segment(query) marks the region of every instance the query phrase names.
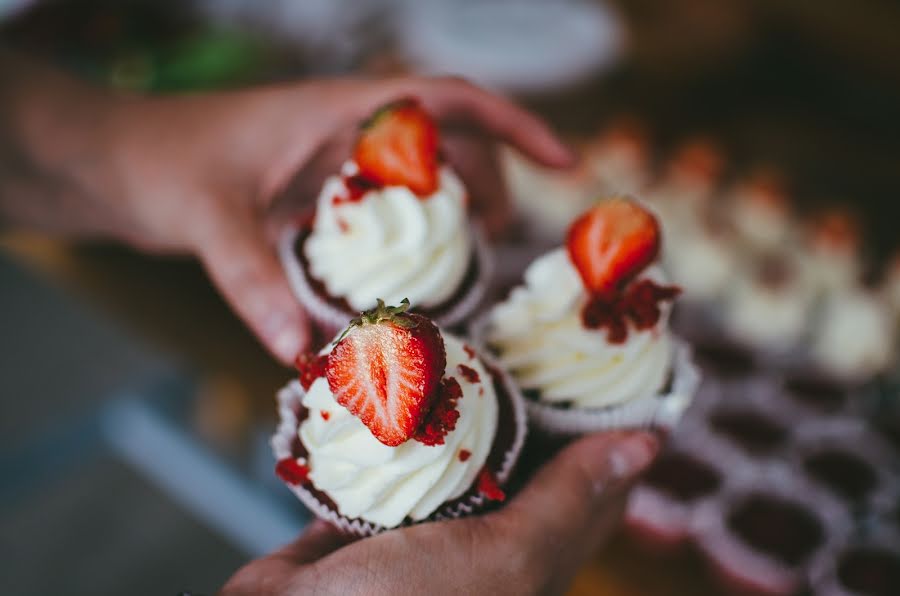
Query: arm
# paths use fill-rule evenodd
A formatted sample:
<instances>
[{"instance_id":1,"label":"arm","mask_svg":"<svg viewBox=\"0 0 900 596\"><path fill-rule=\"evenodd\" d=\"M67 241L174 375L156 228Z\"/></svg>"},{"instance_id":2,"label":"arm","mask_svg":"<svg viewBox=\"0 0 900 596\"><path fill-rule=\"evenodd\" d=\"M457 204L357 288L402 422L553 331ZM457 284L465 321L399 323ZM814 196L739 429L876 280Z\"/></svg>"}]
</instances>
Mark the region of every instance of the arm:
<instances>
[{"instance_id":1,"label":"arm","mask_svg":"<svg viewBox=\"0 0 900 596\"><path fill-rule=\"evenodd\" d=\"M7 54L0 54L0 201L0 221L72 235L108 237L147 251L188 253L196 256L235 311L278 358L288 363L309 341L305 316L292 295L272 249L272 232L289 209L278 208L299 198L312 198L325 175L336 171L341 159L349 153L350 139L342 137L375 108L395 98L414 94L463 143L469 156L492 152L497 141L510 143L543 164L565 166L573 159L569 152L541 121L513 104L458 79L405 78L378 80L321 80L220 93L153 97L123 96L97 90L58 73ZM490 159L455 164L488 216L503 212L502 185Z\"/></svg>"}]
</instances>

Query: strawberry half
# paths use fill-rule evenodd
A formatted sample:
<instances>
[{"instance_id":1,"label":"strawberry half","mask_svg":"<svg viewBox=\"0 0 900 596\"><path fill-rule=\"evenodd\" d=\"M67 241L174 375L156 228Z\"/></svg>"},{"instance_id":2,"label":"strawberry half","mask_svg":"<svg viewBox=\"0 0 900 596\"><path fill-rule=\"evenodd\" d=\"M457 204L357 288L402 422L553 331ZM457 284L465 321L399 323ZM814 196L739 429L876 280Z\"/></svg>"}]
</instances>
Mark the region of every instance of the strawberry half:
<instances>
[{"instance_id":1,"label":"strawberry half","mask_svg":"<svg viewBox=\"0 0 900 596\"><path fill-rule=\"evenodd\" d=\"M408 98L392 103L379 109L369 120L364 123L354 151L353 157L363 178L382 186L405 186L418 196L423 197L433 194L438 189L438 129L436 124L415 99Z\"/></svg>"},{"instance_id":2,"label":"strawberry half","mask_svg":"<svg viewBox=\"0 0 900 596\"><path fill-rule=\"evenodd\" d=\"M588 290L595 294L608 295L621 288L657 257L660 245L660 231L658 222L652 214L630 198L616 197L599 203L579 217L568 230L567 246L570 257Z\"/></svg>"},{"instance_id":3,"label":"strawberry half","mask_svg":"<svg viewBox=\"0 0 900 596\"><path fill-rule=\"evenodd\" d=\"M446 355L443 340L437 327L428 319L420 315L407 313L409 302L405 299L400 307L387 307L380 299L376 308L366 312L353 321L337 342L328 359L326 375L331 390L337 402L361 420L378 440L389 446L397 446L414 436L432 409L446 366Z\"/></svg>"}]
</instances>

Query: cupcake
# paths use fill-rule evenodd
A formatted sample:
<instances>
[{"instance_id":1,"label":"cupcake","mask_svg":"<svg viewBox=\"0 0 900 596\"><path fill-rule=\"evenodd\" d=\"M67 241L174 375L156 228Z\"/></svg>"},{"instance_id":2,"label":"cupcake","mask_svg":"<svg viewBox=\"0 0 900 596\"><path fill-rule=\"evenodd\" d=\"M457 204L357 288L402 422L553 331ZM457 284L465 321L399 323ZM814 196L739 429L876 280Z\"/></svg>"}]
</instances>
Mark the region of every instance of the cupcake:
<instances>
[{"instance_id":1,"label":"cupcake","mask_svg":"<svg viewBox=\"0 0 900 596\"><path fill-rule=\"evenodd\" d=\"M822 290L827 292L852 288L861 280L863 270L860 249L859 223L853 215L845 210L833 209L820 213L809 222L804 239L804 264L815 282Z\"/></svg>"},{"instance_id":2,"label":"cupcake","mask_svg":"<svg viewBox=\"0 0 900 596\"><path fill-rule=\"evenodd\" d=\"M815 287L804 273L803 268L788 253L766 255L751 263L747 271L735 281L723 305L723 325L727 334L742 345L761 352L784 354L797 347L808 332L815 298Z\"/></svg>"},{"instance_id":3,"label":"cupcake","mask_svg":"<svg viewBox=\"0 0 900 596\"><path fill-rule=\"evenodd\" d=\"M551 251L531 263L524 274L524 284L513 289L509 297L479 319L473 327L473 336L494 351L525 393L530 416L537 427L554 434L570 435L604 429L664 426L674 422L695 393L698 377L686 347L674 338L668 327L669 310L680 289L668 284L661 268L656 263L660 245L660 227L652 214L631 198L615 198L599 202L575 221L568 232L567 247Z\"/></svg>"},{"instance_id":4,"label":"cupcake","mask_svg":"<svg viewBox=\"0 0 900 596\"><path fill-rule=\"evenodd\" d=\"M884 370L893 362L895 335L892 315L888 306L878 295L860 288L852 288L830 293L825 299L819 321L812 339L812 355L815 361L824 371L837 378L852 381L865 380Z\"/></svg>"},{"instance_id":5,"label":"cupcake","mask_svg":"<svg viewBox=\"0 0 900 596\"><path fill-rule=\"evenodd\" d=\"M528 232L540 240L557 238L592 200L594 181L590 171L583 163L574 169L562 171L535 164L512 148L505 148L501 154L504 175L516 208L528 225ZM553 197L552 201L546 198Z\"/></svg>"},{"instance_id":6,"label":"cupcake","mask_svg":"<svg viewBox=\"0 0 900 596\"><path fill-rule=\"evenodd\" d=\"M522 396L499 366L423 316L406 312L409 303L389 308L380 301L375 309L363 313L321 353L298 356L299 377L279 393L280 424L271 444L277 460L276 472L309 509L344 532L365 536L396 527L431 520L455 518L471 514L505 498L505 487L516 463L525 437L525 411Z\"/></svg>"},{"instance_id":7,"label":"cupcake","mask_svg":"<svg viewBox=\"0 0 900 596\"><path fill-rule=\"evenodd\" d=\"M771 171L760 171L748 180L740 183L731 191L729 199L729 211L737 235L748 247L754 250L764 252L779 250L790 233L790 205L779 176Z\"/></svg>"},{"instance_id":8,"label":"cupcake","mask_svg":"<svg viewBox=\"0 0 900 596\"><path fill-rule=\"evenodd\" d=\"M594 182L594 197L598 194L605 196L642 192L647 185L649 176L649 151L646 136L637 123L626 118L615 123L596 138L587 143L583 149L583 161Z\"/></svg>"},{"instance_id":9,"label":"cupcake","mask_svg":"<svg viewBox=\"0 0 900 596\"><path fill-rule=\"evenodd\" d=\"M713 207L712 201L715 190L724 165L724 161L718 148L711 142L702 138L697 138L683 144L675 153L668 164L663 178L647 194L648 202L657 214L665 232L668 251L676 249L681 240L686 237L686 232L696 227L698 221L702 221Z\"/></svg>"},{"instance_id":10,"label":"cupcake","mask_svg":"<svg viewBox=\"0 0 900 596\"><path fill-rule=\"evenodd\" d=\"M733 279L739 262L739 258L728 227L722 222L714 220L711 215L689 224L685 224L677 241L669 242L671 235L665 234L668 249L664 251L664 267L674 280L683 290L686 301L708 304L713 302L722 296Z\"/></svg>"},{"instance_id":11,"label":"cupcake","mask_svg":"<svg viewBox=\"0 0 900 596\"><path fill-rule=\"evenodd\" d=\"M483 239L471 229L467 214L467 195L462 183L449 167L440 163L437 126L416 101L408 98L382 107L363 125L351 159L344 164L340 175L327 179L318 198L314 216L298 228L289 229L283 237L279 251L296 296L327 336L334 333L358 312L374 307L379 296L394 304L407 296L420 312L449 328L466 320L484 296L490 267Z\"/></svg>"}]
</instances>

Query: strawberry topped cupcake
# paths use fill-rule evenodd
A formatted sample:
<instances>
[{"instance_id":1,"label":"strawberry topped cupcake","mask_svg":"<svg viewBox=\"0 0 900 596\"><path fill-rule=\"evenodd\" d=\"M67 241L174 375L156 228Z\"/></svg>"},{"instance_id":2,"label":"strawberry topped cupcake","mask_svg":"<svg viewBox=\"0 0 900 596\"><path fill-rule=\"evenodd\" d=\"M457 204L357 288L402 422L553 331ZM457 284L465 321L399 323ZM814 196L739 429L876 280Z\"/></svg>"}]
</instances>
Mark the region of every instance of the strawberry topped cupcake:
<instances>
[{"instance_id":1,"label":"strawberry topped cupcake","mask_svg":"<svg viewBox=\"0 0 900 596\"><path fill-rule=\"evenodd\" d=\"M459 338L444 332L423 315L407 313L408 301L397 307L389 307L379 300L376 308L362 314L323 352L298 356L299 378L279 393L280 426L272 442L277 461L276 472L315 514L350 534L369 535L401 525L467 515L505 498L505 488L525 438L525 411L523 401L515 386L496 363L479 355Z\"/></svg>"},{"instance_id":2,"label":"strawberry topped cupcake","mask_svg":"<svg viewBox=\"0 0 900 596\"><path fill-rule=\"evenodd\" d=\"M467 213L467 194L461 181L449 167L440 163L437 125L416 101L408 98L382 107L363 125L350 160L343 165L340 175L328 178L318 198L314 216L302 226L288 230L281 241L281 257L294 291L313 319L329 334L336 332L357 312L374 307L379 296L392 304L407 296L417 311L435 319L439 324L451 327L465 320L484 296L489 265L484 242L471 228Z\"/></svg>"},{"instance_id":3,"label":"strawberry topped cupcake","mask_svg":"<svg viewBox=\"0 0 900 596\"><path fill-rule=\"evenodd\" d=\"M692 397L699 379L686 347L673 337L668 325L671 306L680 289L669 285L657 261L662 236L655 217L632 198L615 198L601 201L575 221L568 232L567 246L539 257L525 270L524 285L514 288L507 300L497 305L473 327L473 334L489 347L508 368L529 399L528 408L535 425L553 433L572 434L610 428L672 425Z\"/></svg>"}]
</instances>

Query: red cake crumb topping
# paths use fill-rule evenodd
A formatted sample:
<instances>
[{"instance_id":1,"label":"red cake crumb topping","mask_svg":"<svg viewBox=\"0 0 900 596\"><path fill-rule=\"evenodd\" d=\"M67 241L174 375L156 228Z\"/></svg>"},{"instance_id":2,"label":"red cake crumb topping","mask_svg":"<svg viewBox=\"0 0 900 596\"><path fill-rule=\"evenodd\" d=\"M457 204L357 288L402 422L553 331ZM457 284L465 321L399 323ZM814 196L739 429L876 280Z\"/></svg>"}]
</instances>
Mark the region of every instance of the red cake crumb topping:
<instances>
[{"instance_id":1,"label":"red cake crumb topping","mask_svg":"<svg viewBox=\"0 0 900 596\"><path fill-rule=\"evenodd\" d=\"M478 491L485 497L491 500L501 502L505 500L506 496L505 492L500 488L495 475L485 466L478 475Z\"/></svg>"},{"instance_id":2,"label":"red cake crumb topping","mask_svg":"<svg viewBox=\"0 0 900 596\"><path fill-rule=\"evenodd\" d=\"M423 444L431 446L444 444L444 437L454 429L459 416L457 408L457 402L462 396L462 389L454 377L447 377L442 380L433 407L426 417L423 424L412 438Z\"/></svg>"},{"instance_id":3,"label":"red cake crumb topping","mask_svg":"<svg viewBox=\"0 0 900 596\"><path fill-rule=\"evenodd\" d=\"M330 413L329 412L324 410L320 410L320 414L322 418L324 421L328 421L330 417Z\"/></svg>"},{"instance_id":4,"label":"red cake crumb topping","mask_svg":"<svg viewBox=\"0 0 900 596\"><path fill-rule=\"evenodd\" d=\"M276 475L289 485L299 485L308 481L309 468L307 465L301 464L294 458L284 458L277 462L275 469Z\"/></svg>"},{"instance_id":5,"label":"red cake crumb topping","mask_svg":"<svg viewBox=\"0 0 900 596\"><path fill-rule=\"evenodd\" d=\"M472 368L468 366L463 364L459 364L457 368L460 375L464 378L470 383L480 383L480 376L477 371Z\"/></svg>"},{"instance_id":6,"label":"red cake crumb topping","mask_svg":"<svg viewBox=\"0 0 900 596\"><path fill-rule=\"evenodd\" d=\"M375 181L361 174L343 177L343 181L346 191L344 195L337 195L332 199L333 205L339 205L345 203L353 203L361 201L365 194L371 190L381 188L381 185Z\"/></svg>"},{"instance_id":7,"label":"red cake crumb topping","mask_svg":"<svg viewBox=\"0 0 900 596\"><path fill-rule=\"evenodd\" d=\"M470 346L467 344L463 344L463 348L467 355L470 360L475 358L476 357L476 353L474 349ZM898 263L900 263L900 259L898 259Z\"/></svg>"},{"instance_id":8,"label":"red cake crumb topping","mask_svg":"<svg viewBox=\"0 0 900 596\"><path fill-rule=\"evenodd\" d=\"M466 461L471 457L471 452L468 450L464 449L459 451L458 457L461 462L465 462Z\"/></svg>"},{"instance_id":9,"label":"red cake crumb topping","mask_svg":"<svg viewBox=\"0 0 900 596\"><path fill-rule=\"evenodd\" d=\"M628 321L631 321L637 330L651 329L659 321L661 314L660 303L672 300L682 292L677 286L660 286L648 278L631 284L623 293L610 296L597 294L591 297L582 310L582 321L585 327L592 329L606 328L609 343L622 344L628 337Z\"/></svg>"},{"instance_id":10,"label":"red cake crumb topping","mask_svg":"<svg viewBox=\"0 0 900 596\"><path fill-rule=\"evenodd\" d=\"M295 360L295 366L299 374L299 381L304 390L307 392L315 380L325 375L328 357L327 355L319 355L312 353L300 353Z\"/></svg>"}]
</instances>

